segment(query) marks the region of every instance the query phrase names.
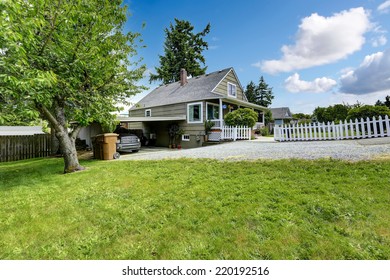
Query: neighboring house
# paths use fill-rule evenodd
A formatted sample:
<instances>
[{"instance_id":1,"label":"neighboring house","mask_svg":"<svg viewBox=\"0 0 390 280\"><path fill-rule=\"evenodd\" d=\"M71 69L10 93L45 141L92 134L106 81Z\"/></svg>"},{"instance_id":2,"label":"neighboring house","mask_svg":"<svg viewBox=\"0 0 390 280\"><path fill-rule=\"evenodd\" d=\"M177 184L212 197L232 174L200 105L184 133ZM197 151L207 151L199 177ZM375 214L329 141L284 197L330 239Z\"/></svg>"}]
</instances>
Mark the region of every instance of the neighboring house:
<instances>
[{"instance_id":1,"label":"neighboring house","mask_svg":"<svg viewBox=\"0 0 390 280\"><path fill-rule=\"evenodd\" d=\"M243 89L233 68L228 68L222 70L196 77L191 78L187 78L187 73L183 68L180 74L181 78L180 81L158 87L147 95L129 110L129 117L118 117L121 122L131 129L143 129L144 135L148 138L154 138L157 146L168 146L170 142L168 131L171 124L177 124L184 132L180 140L183 148L197 147L202 145L204 140L205 130L204 124L206 120L210 120L215 123L213 130L213 140L219 140L218 136L224 123L223 119L226 114L231 111L241 107L255 109L259 114L259 123L263 123L263 111L268 109L248 102Z\"/></svg>"},{"instance_id":2,"label":"neighboring house","mask_svg":"<svg viewBox=\"0 0 390 280\"><path fill-rule=\"evenodd\" d=\"M44 132L42 130L42 126L0 126L0 136L14 136L27 135L44 134Z\"/></svg>"},{"instance_id":3,"label":"neighboring house","mask_svg":"<svg viewBox=\"0 0 390 280\"><path fill-rule=\"evenodd\" d=\"M272 118L274 121L274 125L282 125L285 123L291 123L289 122L293 119L292 114L289 108L290 107L281 107L279 108L270 108L270 109L272 113Z\"/></svg>"}]
</instances>

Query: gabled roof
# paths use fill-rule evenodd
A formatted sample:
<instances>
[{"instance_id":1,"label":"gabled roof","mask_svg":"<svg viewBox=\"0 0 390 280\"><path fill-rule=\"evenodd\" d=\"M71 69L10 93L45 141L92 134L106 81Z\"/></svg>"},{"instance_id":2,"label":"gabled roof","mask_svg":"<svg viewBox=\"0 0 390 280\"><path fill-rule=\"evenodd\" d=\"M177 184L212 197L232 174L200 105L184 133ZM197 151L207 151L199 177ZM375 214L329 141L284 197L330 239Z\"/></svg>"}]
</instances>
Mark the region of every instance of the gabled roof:
<instances>
[{"instance_id":1,"label":"gabled roof","mask_svg":"<svg viewBox=\"0 0 390 280\"><path fill-rule=\"evenodd\" d=\"M195 77L187 79L188 83L183 86L179 85L181 81L161 86L151 92L138 102L138 105L130 109L132 109L152 107L166 105L181 103L204 100L214 99L224 97L222 94L212 92L213 90L233 68L226 68L226 69Z\"/></svg>"},{"instance_id":2,"label":"gabled roof","mask_svg":"<svg viewBox=\"0 0 390 280\"><path fill-rule=\"evenodd\" d=\"M275 119L292 119L292 115L290 110L289 107L282 107L278 108L270 108L270 109L272 113L272 118Z\"/></svg>"}]
</instances>

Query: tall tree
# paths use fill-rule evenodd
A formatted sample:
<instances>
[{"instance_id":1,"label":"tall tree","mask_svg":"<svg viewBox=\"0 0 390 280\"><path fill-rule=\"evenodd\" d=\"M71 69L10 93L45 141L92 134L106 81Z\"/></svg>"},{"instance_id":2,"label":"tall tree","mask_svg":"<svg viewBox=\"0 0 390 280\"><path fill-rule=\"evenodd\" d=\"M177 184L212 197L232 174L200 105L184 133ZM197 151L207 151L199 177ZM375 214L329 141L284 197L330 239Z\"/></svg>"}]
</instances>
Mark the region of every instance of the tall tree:
<instances>
[{"instance_id":1,"label":"tall tree","mask_svg":"<svg viewBox=\"0 0 390 280\"><path fill-rule=\"evenodd\" d=\"M249 102L260 105L266 107L270 106L274 97L272 90L272 89L265 81L262 75L259 80L259 84L256 86L252 80L246 87L245 94Z\"/></svg>"},{"instance_id":2,"label":"tall tree","mask_svg":"<svg viewBox=\"0 0 390 280\"><path fill-rule=\"evenodd\" d=\"M181 20L175 18L175 24L170 23L170 27L165 29L164 55L159 55L160 66L155 68L157 74L151 74L150 78L150 82L155 81L160 81L164 84L175 82L180 80L180 71L182 68L186 69L188 75L197 76L205 74L207 67L202 67L201 64L205 65L205 59L201 52L208 49L208 43L203 39L210 31L210 24L207 24L203 31L197 33L193 33L194 27L189 21Z\"/></svg>"},{"instance_id":3,"label":"tall tree","mask_svg":"<svg viewBox=\"0 0 390 280\"><path fill-rule=\"evenodd\" d=\"M272 89L265 81L263 77L264 76L261 76L259 82L259 84L257 88L258 103L257 104L262 106L267 107L271 105L272 101L274 98L273 94Z\"/></svg>"},{"instance_id":4,"label":"tall tree","mask_svg":"<svg viewBox=\"0 0 390 280\"><path fill-rule=\"evenodd\" d=\"M78 160L75 145L75 140L81 128L94 121L107 125L116 118L110 113L118 110L116 103L126 103L126 98L143 90L134 84L142 77L145 68L138 59L133 61L129 59L135 55L139 40L139 34L130 32L124 33L123 27L127 19L127 7L122 5L122 0L90 0L76 1L54 0L1 0L0 8L0 95L18 106L23 106L27 109L37 111L43 119L46 119L54 130L64 156L64 172L67 173L83 169Z\"/></svg>"},{"instance_id":5,"label":"tall tree","mask_svg":"<svg viewBox=\"0 0 390 280\"><path fill-rule=\"evenodd\" d=\"M252 81L250 81L247 85L245 90L245 94L247 98L248 102L250 102L256 104L258 104L255 102L259 101L257 99L257 89L255 83Z\"/></svg>"}]
</instances>

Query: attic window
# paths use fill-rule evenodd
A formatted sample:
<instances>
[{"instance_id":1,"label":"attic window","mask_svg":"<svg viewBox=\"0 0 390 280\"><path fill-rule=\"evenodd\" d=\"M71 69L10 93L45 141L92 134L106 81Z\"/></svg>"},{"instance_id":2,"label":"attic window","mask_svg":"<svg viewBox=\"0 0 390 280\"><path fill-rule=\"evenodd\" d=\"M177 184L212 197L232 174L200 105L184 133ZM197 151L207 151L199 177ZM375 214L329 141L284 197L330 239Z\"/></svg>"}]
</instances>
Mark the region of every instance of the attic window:
<instances>
[{"instance_id":1,"label":"attic window","mask_svg":"<svg viewBox=\"0 0 390 280\"><path fill-rule=\"evenodd\" d=\"M151 109L147 109L146 111L145 109L145 117L151 117Z\"/></svg>"},{"instance_id":2,"label":"attic window","mask_svg":"<svg viewBox=\"0 0 390 280\"><path fill-rule=\"evenodd\" d=\"M229 83L227 84L228 90L228 96L235 97L237 97L236 92L236 85L231 83Z\"/></svg>"}]
</instances>

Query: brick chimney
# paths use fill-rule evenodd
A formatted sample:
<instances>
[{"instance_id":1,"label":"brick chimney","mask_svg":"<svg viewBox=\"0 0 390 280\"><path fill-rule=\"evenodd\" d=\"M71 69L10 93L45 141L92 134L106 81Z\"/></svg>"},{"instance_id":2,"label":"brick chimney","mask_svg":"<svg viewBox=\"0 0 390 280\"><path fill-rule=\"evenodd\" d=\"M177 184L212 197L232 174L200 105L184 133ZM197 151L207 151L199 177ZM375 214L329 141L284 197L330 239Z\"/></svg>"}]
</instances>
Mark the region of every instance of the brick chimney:
<instances>
[{"instance_id":1,"label":"brick chimney","mask_svg":"<svg viewBox=\"0 0 390 280\"><path fill-rule=\"evenodd\" d=\"M183 86L187 83L187 72L183 67L180 71L180 85Z\"/></svg>"}]
</instances>

